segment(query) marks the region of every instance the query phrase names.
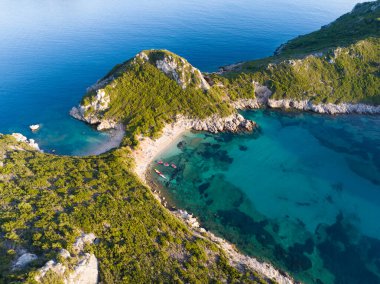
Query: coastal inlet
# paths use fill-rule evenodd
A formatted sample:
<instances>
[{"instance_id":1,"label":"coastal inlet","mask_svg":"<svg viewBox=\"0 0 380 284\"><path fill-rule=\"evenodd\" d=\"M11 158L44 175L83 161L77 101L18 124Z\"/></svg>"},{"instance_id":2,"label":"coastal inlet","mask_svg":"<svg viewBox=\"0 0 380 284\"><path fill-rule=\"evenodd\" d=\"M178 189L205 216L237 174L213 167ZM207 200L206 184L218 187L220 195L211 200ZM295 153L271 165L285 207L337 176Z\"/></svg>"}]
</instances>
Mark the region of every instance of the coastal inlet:
<instances>
[{"instance_id":1,"label":"coastal inlet","mask_svg":"<svg viewBox=\"0 0 380 284\"><path fill-rule=\"evenodd\" d=\"M159 193L167 207L186 210L197 217L201 226L232 242L244 253L272 263L277 267L290 272L296 279L306 283L380 283L380 227L378 222L380 198L380 132L380 118L376 116L366 116L348 115L335 117L317 114L265 111L244 112L246 118L256 121L260 126L260 130L248 135L214 134L195 132L187 132L173 141L170 147L159 154L149 168L147 176L154 190ZM165 179L155 173L154 168L163 174Z\"/></svg>"}]
</instances>

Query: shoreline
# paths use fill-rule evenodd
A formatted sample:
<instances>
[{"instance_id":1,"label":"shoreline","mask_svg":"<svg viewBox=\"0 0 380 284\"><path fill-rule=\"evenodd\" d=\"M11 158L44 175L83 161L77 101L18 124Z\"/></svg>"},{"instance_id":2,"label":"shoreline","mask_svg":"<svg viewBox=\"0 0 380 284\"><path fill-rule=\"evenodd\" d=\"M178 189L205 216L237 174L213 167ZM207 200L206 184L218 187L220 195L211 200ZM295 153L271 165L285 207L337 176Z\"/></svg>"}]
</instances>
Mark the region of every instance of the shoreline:
<instances>
[{"instance_id":1,"label":"shoreline","mask_svg":"<svg viewBox=\"0 0 380 284\"><path fill-rule=\"evenodd\" d=\"M188 131L192 130L192 120L183 118L181 118L175 122L165 125L159 138L155 140L149 137L139 138L139 144L138 148L132 151L132 156L135 162L135 167L134 171L143 183L147 185L146 173L150 164L159 153L163 151L174 141L183 134Z\"/></svg>"},{"instance_id":2,"label":"shoreline","mask_svg":"<svg viewBox=\"0 0 380 284\"><path fill-rule=\"evenodd\" d=\"M107 130L109 137L109 139L105 142L91 148L86 152L79 156L83 156L100 155L109 151L116 148L119 148L122 142L125 135L125 132L124 127L122 124L118 124L116 127L111 129L112 130Z\"/></svg>"},{"instance_id":3,"label":"shoreline","mask_svg":"<svg viewBox=\"0 0 380 284\"><path fill-rule=\"evenodd\" d=\"M159 138L155 140L147 137L140 137L140 143L138 149L133 150L131 154L135 162L135 166L134 171L143 183L148 187L155 198L172 214L184 222L192 233L197 237L206 239L217 245L227 256L231 265L239 270L243 271L247 268L251 270L259 273L265 277L273 280L280 284L291 284L295 283L294 279L285 272L276 268L270 263L259 261L256 257L251 257L240 252L235 248L233 244L209 231L201 227L196 217L183 210L168 206L164 196L161 195L160 190L148 176L148 167L159 154L169 147L170 144L183 134L190 130L194 129L194 120L183 118L182 117L175 122L167 124L164 128Z\"/></svg>"}]
</instances>

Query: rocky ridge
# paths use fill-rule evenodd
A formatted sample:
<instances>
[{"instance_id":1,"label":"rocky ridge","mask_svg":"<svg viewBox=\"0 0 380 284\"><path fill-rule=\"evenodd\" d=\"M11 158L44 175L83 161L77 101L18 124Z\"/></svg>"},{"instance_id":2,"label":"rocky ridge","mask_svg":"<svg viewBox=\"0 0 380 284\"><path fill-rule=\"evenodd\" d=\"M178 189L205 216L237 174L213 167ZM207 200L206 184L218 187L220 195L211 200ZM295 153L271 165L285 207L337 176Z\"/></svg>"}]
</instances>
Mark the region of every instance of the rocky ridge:
<instances>
[{"instance_id":1,"label":"rocky ridge","mask_svg":"<svg viewBox=\"0 0 380 284\"><path fill-rule=\"evenodd\" d=\"M186 59L177 55L166 50L150 50L148 51L143 51L136 55L134 59L141 59L144 63L148 62L152 63L155 67L161 71L170 78L177 82L178 85L185 89L189 86L194 86L195 88L202 89L206 91L211 88L210 86L203 76L200 70L191 65ZM138 61L136 60L133 62L138 63Z\"/></svg>"},{"instance_id":2,"label":"rocky ridge","mask_svg":"<svg viewBox=\"0 0 380 284\"><path fill-rule=\"evenodd\" d=\"M104 130L108 129L115 128L117 124L117 122L111 119L106 119L101 116L103 112L108 109L110 101L110 97L106 93L104 89L98 89L95 96L90 97L90 102L87 104L79 104L77 107L73 107L70 111L70 115L75 118L83 121L93 125L97 125L97 130Z\"/></svg>"}]
</instances>

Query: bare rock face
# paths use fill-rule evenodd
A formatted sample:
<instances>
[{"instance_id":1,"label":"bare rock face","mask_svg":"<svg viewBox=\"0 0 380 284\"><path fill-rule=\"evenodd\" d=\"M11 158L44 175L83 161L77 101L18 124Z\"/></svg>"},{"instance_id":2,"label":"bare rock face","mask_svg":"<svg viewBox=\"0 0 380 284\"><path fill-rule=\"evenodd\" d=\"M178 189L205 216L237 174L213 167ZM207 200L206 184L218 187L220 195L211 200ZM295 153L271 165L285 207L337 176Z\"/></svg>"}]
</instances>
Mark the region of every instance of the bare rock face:
<instances>
[{"instance_id":1,"label":"bare rock face","mask_svg":"<svg viewBox=\"0 0 380 284\"><path fill-rule=\"evenodd\" d=\"M271 95L272 95L272 91L267 87L259 84L260 83L254 82L253 81L255 92L255 98L253 99L241 99L231 102L232 106L236 109L257 109L266 106Z\"/></svg>"},{"instance_id":2,"label":"bare rock face","mask_svg":"<svg viewBox=\"0 0 380 284\"><path fill-rule=\"evenodd\" d=\"M257 126L255 122L245 119L242 115L238 114L234 114L227 117L222 118L217 116L213 116L203 120L193 120L191 128L198 131L207 131L212 133L225 132L237 133L240 132L250 132L254 130Z\"/></svg>"},{"instance_id":3,"label":"bare rock face","mask_svg":"<svg viewBox=\"0 0 380 284\"><path fill-rule=\"evenodd\" d=\"M100 114L109 108L110 98L106 93L104 89L98 89L95 96L90 97L89 103L85 104L81 104L76 107L73 107L70 111L70 115L75 118L86 122L90 124L97 124L97 130L103 130L115 128L117 124L117 122L113 120L104 119Z\"/></svg>"},{"instance_id":4,"label":"bare rock face","mask_svg":"<svg viewBox=\"0 0 380 284\"><path fill-rule=\"evenodd\" d=\"M18 142L22 142L27 144L36 150L41 151L38 144L36 143L34 139L29 139L23 135L19 133L12 133L12 135Z\"/></svg>"},{"instance_id":5,"label":"bare rock face","mask_svg":"<svg viewBox=\"0 0 380 284\"><path fill-rule=\"evenodd\" d=\"M367 114L380 114L380 106L375 106L363 104L351 104L347 103L335 104L327 103L329 104L314 104L308 100L303 100L299 101L288 99L277 100L269 99L268 102L268 106L272 108L292 109L296 109L304 111L312 111L317 113L328 114L346 114L350 113Z\"/></svg>"},{"instance_id":6,"label":"bare rock face","mask_svg":"<svg viewBox=\"0 0 380 284\"><path fill-rule=\"evenodd\" d=\"M85 253L79 260L77 265L75 266L74 271L64 280L65 284L96 284L98 281L98 263L97 259L94 254Z\"/></svg>"},{"instance_id":7,"label":"bare rock face","mask_svg":"<svg viewBox=\"0 0 380 284\"><path fill-rule=\"evenodd\" d=\"M38 272L35 278L36 282L41 282L44 277L50 270L62 278L65 284L94 284L98 283L98 261L94 254L84 253L83 251L86 244L92 244L97 237L92 233L89 234L82 234L76 241L73 246L73 250L75 255L72 256L66 249L62 249L59 254L63 259L67 260L67 263L76 263L71 267L70 265L70 270L68 269L67 264L63 264L54 260L48 261ZM71 273L67 273L68 270Z\"/></svg>"},{"instance_id":8,"label":"bare rock face","mask_svg":"<svg viewBox=\"0 0 380 284\"><path fill-rule=\"evenodd\" d=\"M151 50L147 51L142 51L134 57L140 59L144 62L151 62L155 67L161 71L167 76L177 82L178 85L185 89L190 86L207 91L210 87L209 83L206 81L203 75L200 70L194 67L185 59L166 50Z\"/></svg>"}]
</instances>

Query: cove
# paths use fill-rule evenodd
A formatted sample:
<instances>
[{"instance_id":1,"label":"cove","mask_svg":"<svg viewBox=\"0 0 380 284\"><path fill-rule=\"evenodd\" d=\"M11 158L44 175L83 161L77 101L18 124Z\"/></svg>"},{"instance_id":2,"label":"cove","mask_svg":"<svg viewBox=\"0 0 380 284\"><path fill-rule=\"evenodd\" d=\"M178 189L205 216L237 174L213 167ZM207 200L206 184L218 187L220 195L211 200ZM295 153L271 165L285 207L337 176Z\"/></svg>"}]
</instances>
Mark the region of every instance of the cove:
<instances>
[{"instance_id":1,"label":"cove","mask_svg":"<svg viewBox=\"0 0 380 284\"><path fill-rule=\"evenodd\" d=\"M17 132L35 140L45 152L68 155L79 155L96 154L112 139L108 133L98 132L79 121L72 119L68 114L71 108L79 103L87 88L110 71L113 66L130 58L142 50L154 48L170 50L186 58L196 67L203 71L216 71L219 66L271 55L279 45L296 36L316 30L352 9L358 0L311 1L299 0L294 1L274 0L267 1L251 0L202 1L198 0L181 1L165 0L157 2L146 0L136 2L119 0L102 1L98 0L58 1L21 1L1 0L0 8L0 133L7 134ZM42 124L41 130L33 134L29 129L30 124Z\"/></svg>"},{"instance_id":2,"label":"cove","mask_svg":"<svg viewBox=\"0 0 380 284\"><path fill-rule=\"evenodd\" d=\"M202 226L235 244L242 252L270 262L280 268L290 272L297 279L307 283L380 283L380 206L380 117L352 115L332 116L305 113L262 110L243 112L244 116L257 122L260 126L260 130L248 135L212 134L188 132L156 158L177 164L177 170L152 163L151 169L157 168L169 178L167 182L152 173L151 178L155 184L160 186L161 192L170 205L192 212L199 218Z\"/></svg>"}]
</instances>

